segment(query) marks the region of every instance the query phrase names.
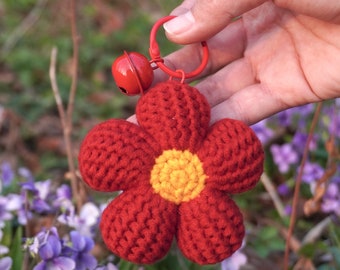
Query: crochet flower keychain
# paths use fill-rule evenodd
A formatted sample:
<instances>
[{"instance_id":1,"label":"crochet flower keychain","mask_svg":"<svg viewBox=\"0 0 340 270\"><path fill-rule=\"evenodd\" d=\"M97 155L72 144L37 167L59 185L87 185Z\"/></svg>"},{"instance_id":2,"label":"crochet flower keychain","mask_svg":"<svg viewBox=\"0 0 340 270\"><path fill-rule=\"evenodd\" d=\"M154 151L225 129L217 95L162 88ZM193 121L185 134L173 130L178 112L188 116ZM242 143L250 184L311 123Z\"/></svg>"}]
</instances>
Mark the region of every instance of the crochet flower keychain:
<instances>
[{"instance_id":1,"label":"crochet flower keychain","mask_svg":"<svg viewBox=\"0 0 340 270\"><path fill-rule=\"evenodd\" d=\"M135 110L138 125L124 120L114 119L98 124L86 136L81 146L79 157L79 166L84 181L93 189L105 192L124 191L110 203L102 214L100 226L102 237L108 248L115 254L134 263L143 264L153 263L165 256L175 238L179 248L187 258L199 264L211 264L219 262L232 255L241 245L245 233L242 214L230 195L247 191L256 185L263 170L264 153L260 142L252 130L242 122L230 119L223 119L210 126L210 107L204 96L196 89L184 83L184 79L197 76L204 68L208 60L208 48L206 43L202 42L203 60L200 66L193 72L173 71L163 63L155 37L158 29L164 22L173 18L169 16L158 21L151 30L150 45L151 62L138 53L126 53L113 63L113 74L121 91L129 95L142 93ZM170 80L158 84L147 91L152 82L154 67L158 67L170 75ZM182 79L178 81L173 78Z\"/></svg>"}]
</instances>

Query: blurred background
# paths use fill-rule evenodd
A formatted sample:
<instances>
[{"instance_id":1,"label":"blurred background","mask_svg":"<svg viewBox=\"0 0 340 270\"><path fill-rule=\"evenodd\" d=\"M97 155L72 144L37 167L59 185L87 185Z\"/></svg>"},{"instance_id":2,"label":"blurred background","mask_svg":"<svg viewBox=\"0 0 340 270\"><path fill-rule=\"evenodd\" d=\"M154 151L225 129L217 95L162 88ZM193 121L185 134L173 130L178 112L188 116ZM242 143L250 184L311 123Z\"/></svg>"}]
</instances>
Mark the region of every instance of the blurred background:
<instances>
[{"instance_id":1,"label":"blurred background","mask_svg":"<svg viewBox=\"0 0 340 270\"><path fill-rule=\"evenodd\" d=\"M71 192L63 131L48 74L52 48L56 47L58 51L56 69L57 81L64 106L68 103L69 91L72 80L72 45L70 21L70 1L32 0L0 0L0 177L0 269L33 269L37 264L53 262L41 252L41 237L52 235L71 246L76 246L69 231L83 232L94 248L81 250L76 254L90 254L92 261L88 269L133 270L221 269L225 270L282 269L294 192L308 136L311 137L301 177L302 185L296 204L297 216L293 234L288 241L291 250L289 258L290 269L340 269L340 175L339 171L340 99L323 102L320 115L313 120L317 106L313 104L285 111L252 126L262 142L266 153L265 173L255 190L234 197L244 216L247 232L243 248L230 259L212 266L200 266L185 260L175 245L166 258L157 264L148 266L134 265L110 254L105 248L98 232L98 222L101 209L115 194L104 195L89 191L90 201L76 212ZM77 2L77 23L79 39L79 77L74 107L72 140L75 159L82 139L92 126L110 118L126 118L133 114L137 98L126 97L119 92L111 76L111 63L124 51L135 51L148 55L150 29L156 20L170 13L181 1L133 0L120 1L85 0ZM167 41L161 30L157 40L164 56L179 47ZM317 128L309 135L313 121ZM52 259L62 255L54 253Z\"/></svg>"},{"instance_id":2,"label":"blurred background","mask_svg":"<svg viewBox=\"0 0 340 270\"><path fill-rule=\"evenodd\" d=\"M2 122L3 127L0 144L3 150L0 154L0 160L9 159L16 165L23 163L36 173L61 173L66 167L62 157L65 153L61 135L62 131L48 72L52 47L58 48L57 63L57 81L64 104L66 107L71 83L72 46L70 28L70 6L68 1L29 0L11 1L2 0L0 5L0 104L6 115ZM74 129L75 142L84 135L93 122L114 117L126 118L134 112L135 98L127 98L118 92L111 74L111 63L125 50L139 52L148 56L149 38L150 29L156 20L168 14L179 1L112 1L97 0L93 1L77 1L77 22L79 38L79 76L74 116ZM164 35L159 34L158 40L164 56L176 46L166 41Z\"/></svg>"}]
</instances>

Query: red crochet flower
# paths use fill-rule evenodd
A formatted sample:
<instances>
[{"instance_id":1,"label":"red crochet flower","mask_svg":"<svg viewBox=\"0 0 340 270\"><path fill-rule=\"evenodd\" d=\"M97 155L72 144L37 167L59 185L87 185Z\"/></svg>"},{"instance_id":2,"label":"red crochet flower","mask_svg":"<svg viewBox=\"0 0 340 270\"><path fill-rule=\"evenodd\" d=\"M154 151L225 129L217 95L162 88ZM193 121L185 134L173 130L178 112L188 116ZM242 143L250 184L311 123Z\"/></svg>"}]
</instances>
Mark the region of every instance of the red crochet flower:
<instances>
[{"instance_id":1,"label":"red crochet flower","mask_svg":"<svg viewBox=\"0 0 340 270\"><path fill-rule=\"evenodd\" d=\"M146 264L155 262L165 256L169 249L175 236L180 249L187 258L199 264L210 264L219 262L233 254L241 245L244 234L243 216L229 195L246 191L255 186L263 170L264 155L261 144L251 129L240 121L224 119L209 127L210 109L206 100L195 88L172 81L168 81L157 85L139 99L136 109L136 114L139 126L124 120L109 120L98 125L89 132L81 146L79 158L80 170L84 180L91 188L101 191L109 191L124 190L121 194L110 203L103 213L100 226L104 242L112 252L129 261Z\"/></svg>"}]
</instances>

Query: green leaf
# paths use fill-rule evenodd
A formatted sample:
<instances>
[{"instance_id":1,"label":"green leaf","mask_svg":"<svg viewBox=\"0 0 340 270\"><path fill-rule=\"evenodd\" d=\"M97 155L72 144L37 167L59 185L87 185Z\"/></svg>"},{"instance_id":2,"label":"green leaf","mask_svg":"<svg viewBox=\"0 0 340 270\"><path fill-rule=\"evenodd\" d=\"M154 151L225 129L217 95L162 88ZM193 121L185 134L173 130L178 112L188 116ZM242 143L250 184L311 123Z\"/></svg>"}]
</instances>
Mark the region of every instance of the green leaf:
<instances>
[{"instance_id":1,"label":"green leaf","mask_svg":"<svg viewBox=\"0 0 340 270\"><path fill-rule=\"evenodd\" d=\"M21 270L22 268L24 253L23 255L22 244L22 239L23 229L20 225L16 230L11 246L9 254L10 256L13 260L12 270Z\"/></svg>"},{"instance_id":2,"label":"green leaf","mask_svg":"<svg viewBox=\"0 0 340 270\"><path fill-rule=\"evenodd\" d=\"M331 250L334 260L334 261L337 267L337 269L340 268L340 249L336 247L333 247L329 249Z\"/></svg>"},{"instance_id":3,"label":"green leaf","mask_svg":"<svg viewBox=\"0 0 340 270\"><path fill-rule=\"evenodd\" d=\"M278 236L278 233L276 228L272 227L267 227L265 228L260 231L260 235L259 236L264 240L269 240L274 238Z\"/></svg>"},{"instance_id":4,"label":"green leaf","mask_svg":"<svg viewBox=\"0 0 340 270\"><path fill-rule=\"evenodd\" d=\"M152 269L159 270L171 270L175 269L188 270L190 269L191 262L184 258L175 245L170 249L170 250L165 258L152 266L156 268L149 268L151 269L145 268L148 270L154 270Z\"/></svg>"},{"instance_id":5,"label":"green leaf","mask_svg":"<svg viewBox=\"0 0 340 270\"><path fill-rule=\"evenodd\" d=\"M12 238L12 231L11 222L5 222L5 227L3 229L3 233L2 242L1 240L2 245L9 247L11 246Z\"/></svg>"},{"instance_id":6,"label":"green leaf","mask_svg":"<svg viewBox=\"0 0 340 270\"><path fill-rule=\"evenodd\" d=\"M257 254L262 257L266 257L271 252L275 250L284 250L285 244L283 240L280 236L277 229L275 227L271 227L267 226L269 227L265 227L258 231L257 236L249 245L251 245L255 249Z\"/></svg>"},{"instance_id":7,"label":"green leaf","mask_svg":"<svg viewBox=\"0 0 340 270\"><path fill-rule=\"evenodd\" d=\"M319 252L326 252L327 248L327 245L324 243L320 241L318 242L312 243L308 243L302 246L299 251L299 254L311 259L314 258L318 251Z\"/></svg>"},{"instance_id":8,"label":"green leaf","mask_svg":"<svg viewBox=\"0 0 340 270\"><path fill-rule=\"evenodd\" d=\"M336 270L336 268L334 268L334 267L327 264L324 264L319 266L318 265L317 270Z\"/></svg>"},{"instance_id":9,"label":"green leaf","mask_svg":"<svg viewBox=\"0 0 340 270\"><path fill-rule=\"evenodd\" d=\"M139 266L128 261L121 259L119 263L119 269L122 270L138 270L138 268Z\"/></svg>"}]
</instances>

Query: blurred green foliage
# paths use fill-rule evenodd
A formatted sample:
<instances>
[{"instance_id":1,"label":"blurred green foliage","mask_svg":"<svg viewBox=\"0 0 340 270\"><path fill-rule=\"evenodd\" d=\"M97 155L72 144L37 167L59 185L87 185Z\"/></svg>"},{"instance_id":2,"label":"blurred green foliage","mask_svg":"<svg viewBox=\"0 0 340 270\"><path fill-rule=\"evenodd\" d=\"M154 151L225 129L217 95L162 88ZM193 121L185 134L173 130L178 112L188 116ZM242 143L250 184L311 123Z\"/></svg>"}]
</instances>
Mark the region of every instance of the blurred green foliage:
<instances>
[{"instance_id":1,"label":"blurred green foliage","mask_svg":"<svg viewBox=\"0 0 340 270\"><path fill-rule=\"evenodd\" d=\"M51 50L54 46L58 48L58 68L57 73L59 86L64 103L67 103L69 89L71 81L69 71L70 60L72 56L72 45L67 7L68 3L59 1L38 1L44 3L37 7L37 1L15 1L5 0L2 5L2 9L5 15L0 18L1 33L0 38L1 50L1 68L6 70L16 77L9 83L0 82L0 94L5 97L6 105L30 122L35 121L44 114L56 112L56 107L50 84L48 73ZM74 118L76 122L84 118L92 117L96 118L125 117L132 112L132 107L125 110L131 103L127 98L118 93L111 76L110 68L113 60L125 50L130 51L136 51L147 54L149 33L154 21L158 18L168 13L179 1L143 1L147 3L139 5L136 1L112 1L108 2L100 1L102 6L96 6L96 1L79 1L78 6L79 58L79 81ZM103 92L108 91L112 92L111 98L99 105L95 104L91 100L91 94ZM170 52L176 46L166 41L164 36L159 35L159 42L164 54ZM37 17L29 29L26 29L25 21L34 10ZM100 17L105 16L113 21L110 29L104 29L99 24L110 23L100 21ZM112 13L106 14L105 8L110 8ZM119 18L109 17L109 15L120 17ZM9 39L15 41L8 44Z\"/></svg>"},{"instance_id":2,"label":"blurred green foliage","mask_svg":"<svg viewBox=\"0 0 340 270\"><path fill-rule=\"evenodd\" d=\"M14 1L4 0L0 5L0 104L13 111L22 121L21 131L22 139L34 149L32 142L40 139L36 131L36 125L43 117L50 115L58 117L58 113L49 78L50 55L53 47L58 48L57 61L57 81L63 102L66 108L71 82L71 72L72 44L69 15L69 1L27 0ZM75 141L79 141L94 122L110 118L125 118L134 113L134 106L137 99L124 96L118 90L111 76L111 64L124 50L135 51L148 55L149 39L149 32L154 22L159 18L166 15L180 2L178 1L99 1L78 1L77 10L77 23L79 38L79 77L73 116ZM46 150L41 158L42 168L47 170L56 167L67 168L65 160ZM159 44L164 55L174 50L177 46L169 42L160 29L158 37Z\"/></svg>"}]
</instances>

